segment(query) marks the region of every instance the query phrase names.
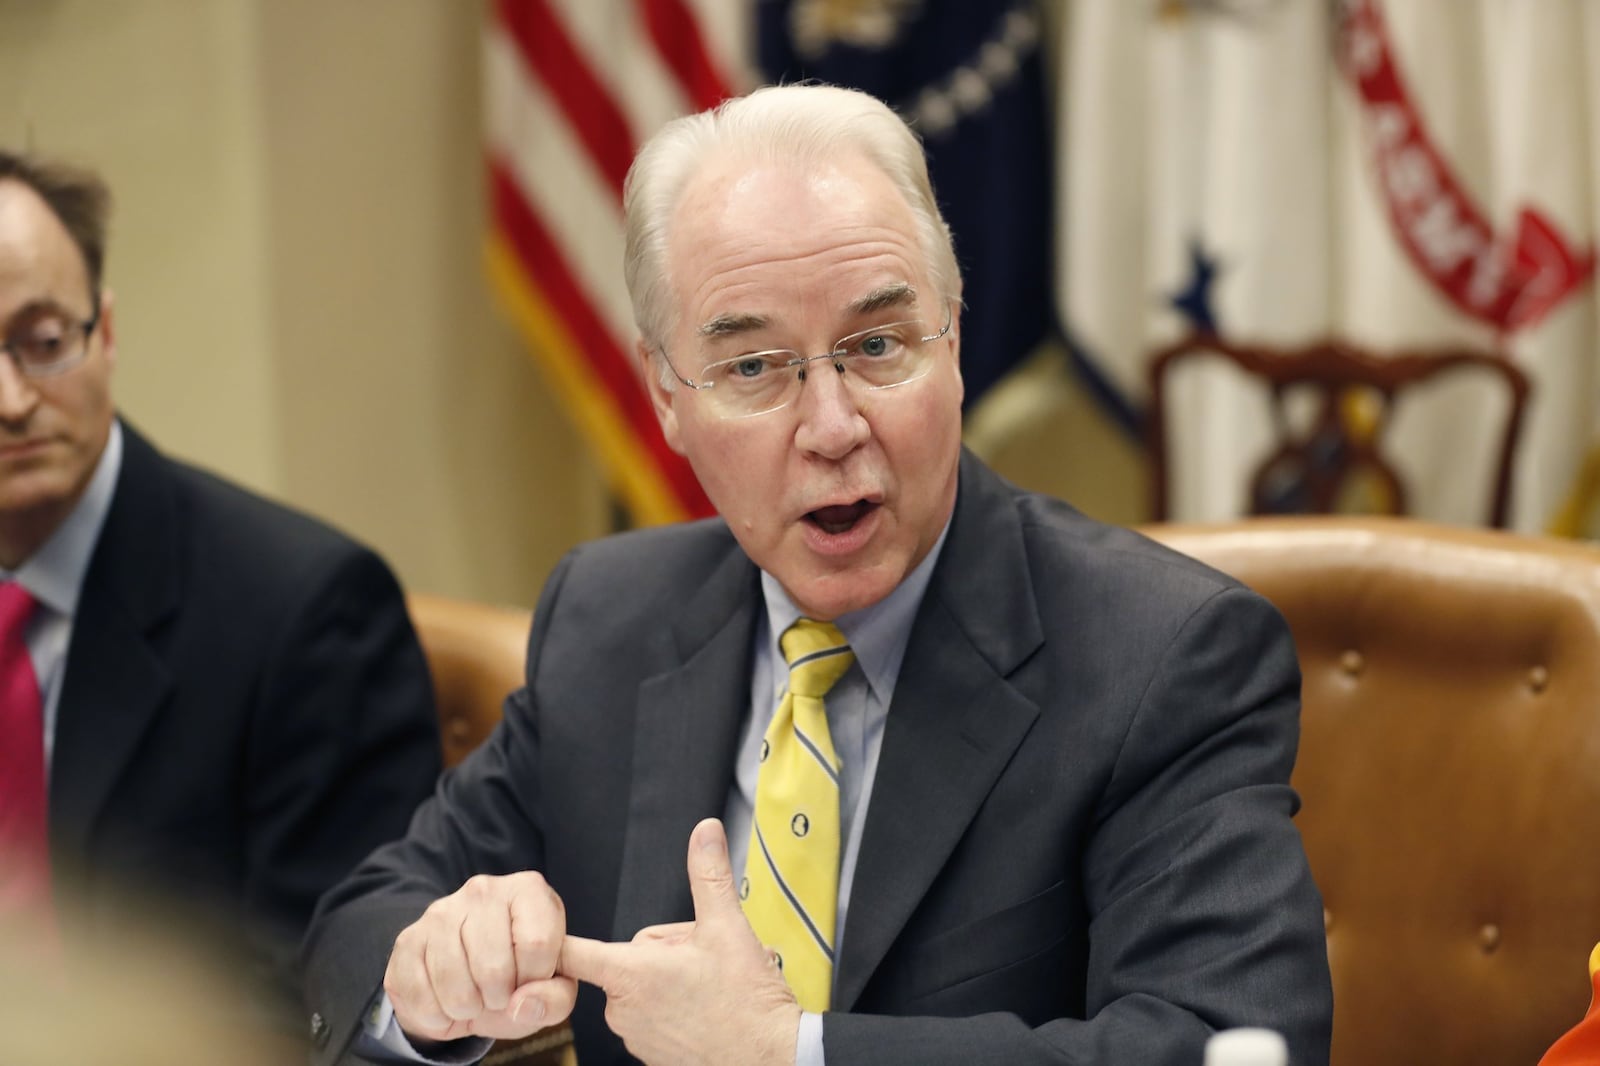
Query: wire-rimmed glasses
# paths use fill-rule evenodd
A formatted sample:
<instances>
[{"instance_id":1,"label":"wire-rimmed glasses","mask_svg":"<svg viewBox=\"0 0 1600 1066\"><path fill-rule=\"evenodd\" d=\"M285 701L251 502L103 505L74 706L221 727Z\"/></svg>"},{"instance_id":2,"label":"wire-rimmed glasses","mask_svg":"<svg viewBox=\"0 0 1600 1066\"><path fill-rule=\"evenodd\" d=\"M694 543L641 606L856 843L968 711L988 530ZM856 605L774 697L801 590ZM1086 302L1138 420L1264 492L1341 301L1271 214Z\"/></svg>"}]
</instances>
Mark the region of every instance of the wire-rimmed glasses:
<instances>
[{"instance_id":1,"label":"wire-rimmed glasses","mask_svg":"<svg viewBox=\"0 0 1600 1066\"><path fill-rule=\"evenodd\" d=\"M65 313L53 310L31 316L20 326L13 327L0 343L0 350L11 357L22 375L33 378L49 377L65 373L80 364L86 357L89 339L98 324L100 313L98 308L88 320L75 320Z\"/></svg>"},{"instance_id":2,"label":"wire-rimmed glasses","mask_svg":"<svg viewBox=\"0 0 1600 1066\"><path fill-rule=\"evenodd\" d=\"M784 408L798 399L810 365L818 360L829 360L848 383L867 390L881 390L908 384L926 375L934 364L933 343L944 337L952 327L952 309L947 303L944 325L930 334L922 321L909 320L878 325L843 337L824 353L808 357L790 349L763 350L707 363L694 380L679 373L663 348L661 353L675 377L685 386L694 390L719 418L736 418L764 414Z\"/></svg>"}]
</instances>

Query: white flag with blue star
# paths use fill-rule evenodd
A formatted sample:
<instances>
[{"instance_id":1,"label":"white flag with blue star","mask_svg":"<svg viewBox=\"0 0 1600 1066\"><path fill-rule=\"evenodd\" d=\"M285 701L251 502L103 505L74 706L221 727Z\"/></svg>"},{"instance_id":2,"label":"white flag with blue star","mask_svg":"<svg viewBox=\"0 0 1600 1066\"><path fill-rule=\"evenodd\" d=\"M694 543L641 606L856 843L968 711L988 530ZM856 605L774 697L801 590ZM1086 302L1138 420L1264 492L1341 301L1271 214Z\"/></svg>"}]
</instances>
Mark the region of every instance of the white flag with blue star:
<instances>
[{"instance_id":1,"label":"white flag with blue star","mask_svg":"<svg viewBox=\"0 0 1600 1066\"><path fill-rule=\"evenodd\" d=\"M1520 368L1533 382L1513 468L1510 525L1531 531L1547 527L1567 500L1600 422L1595 253L1600 187L1600 4L1529 4L1487 0L1146 0L1064 0L1059 81L1057 300L1064 327L1092 369L1091 381L1137 410L1147 402L1149 355L1191 330L1209 330L1236 344L1291 346L1339 337L1380 355L1461 344ZM1187 364L1168 381L1169 516L1189 520L1229 520L1251 509L1250 481L1278 440L1270 393L1218 358ZM1491 515L1500 435L1510 406L1507 390L1482 380L1415 389L1391 406L1382 442L1405 487L1407 512L1438 521L1481 524ZM1589 479L1600 496L1599 451ZM1311 411L1289 407L1290 422Z\"/></svg>"},{"instance_id":2,"label":"white flag with blue star","mask_svg":"<svg viewBox=\"0 0 1600 1066\"><path fill-rule=\"evenodd\" d=\"M1147 353L1197 326L1275 343L1293 343L1328 327L1330 321L1329 102L1330 29L1323 6L1309 3L1163 4L1097 0L1068 0L1065 11L1059 166L1065 199L1057 241L1062 270L1057 299L1066 328L1107 384L1139 408L1146 399ZM1179 371L1174 411L1173 515L1191 519L1225 518L1240 513L1251 460L1269 446L1266 403L1260 389L1220 365Z\"/></svg>"}]
</instances>

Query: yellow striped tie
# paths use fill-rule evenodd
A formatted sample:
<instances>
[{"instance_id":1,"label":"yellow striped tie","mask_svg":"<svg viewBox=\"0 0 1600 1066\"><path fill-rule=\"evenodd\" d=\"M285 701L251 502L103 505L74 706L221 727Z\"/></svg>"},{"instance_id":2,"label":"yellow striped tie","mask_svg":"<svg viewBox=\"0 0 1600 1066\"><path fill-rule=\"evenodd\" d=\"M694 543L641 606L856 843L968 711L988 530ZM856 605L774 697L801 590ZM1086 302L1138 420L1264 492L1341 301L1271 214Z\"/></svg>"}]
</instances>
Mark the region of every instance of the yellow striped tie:
<instances>
[{"instance_id":1,"label":"yellow striped tie","mask_svg":"<svg viewBox=\"0 0 1600 1066\"><path fill-rule=\"evenodd\" d=\"M839 630L833 624L801 619L784 632L779 644L789 665L789 683L763 741L746 875L739 885L744 911L760 941L776 952L786 980L804 1010L821 1013L830 1006L840 854L838 759L830 738L823 698L855 659Z\"/></svg>"}]
</instances>

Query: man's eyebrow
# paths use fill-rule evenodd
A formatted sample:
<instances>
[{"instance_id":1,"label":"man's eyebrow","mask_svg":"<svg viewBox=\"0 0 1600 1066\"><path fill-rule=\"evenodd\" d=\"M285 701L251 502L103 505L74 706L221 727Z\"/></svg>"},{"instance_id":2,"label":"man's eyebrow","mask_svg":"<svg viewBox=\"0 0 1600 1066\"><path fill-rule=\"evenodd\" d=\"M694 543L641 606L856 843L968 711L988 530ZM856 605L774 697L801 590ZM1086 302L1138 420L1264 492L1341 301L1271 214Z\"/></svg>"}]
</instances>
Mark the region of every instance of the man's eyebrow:
<instances>
[{"instance_id":1,"label":"man's eyebrow","mask_svg":"<svg viewBox=\"0 0 1600 1066\"><path fill-rule=\"evenodd\" d=\"M78 313L60 302L48 297L39 297L28 301L14 310L9 317L0 323L8 327L26 318L43 314L53 314L65 319L77 320Z\"/></svg>"},{"instance_id":2,"label":"man's eyebrow","mask_svg":"<svg viewBox=\"0 0 1600 1066\"><path fill-rule=\"evenodd\" d=\"M857 316L870 314L887 308L914 305L917 300L917 290L907 282L894 282L875 289L854 301L847 308L848 313ZM710 338L738 335L768 328L772 324L769 316L751 312L730 312L717 315L700 326L698 332L701 337Z\"/></svg>"},{"instance_id":3,"label":"man's eyebrow","mask_svg":"<svg viewBox=\"0 0 1600 1066\"><path fill-rule=\"evenodd\" d=\"M915 287L905 282L895 282L878 288L853 302L848 309L851 313L857 315L869 314L886 308L913 305L917 302L917 293Z\"/></svg>"},{"instance_id":4,"label":"man's eyebrow","mask_svg":"<svg viewBox=\"0 0 1600 1066\"><path fill-rule=\"evenodd\" d=\"M770 325L770 320L767 316L755 313L724 313L714 317L699 327L698 332L701 337L711 338L735 335L752 332L766 328Z\"/></svg>"}]
</instances>

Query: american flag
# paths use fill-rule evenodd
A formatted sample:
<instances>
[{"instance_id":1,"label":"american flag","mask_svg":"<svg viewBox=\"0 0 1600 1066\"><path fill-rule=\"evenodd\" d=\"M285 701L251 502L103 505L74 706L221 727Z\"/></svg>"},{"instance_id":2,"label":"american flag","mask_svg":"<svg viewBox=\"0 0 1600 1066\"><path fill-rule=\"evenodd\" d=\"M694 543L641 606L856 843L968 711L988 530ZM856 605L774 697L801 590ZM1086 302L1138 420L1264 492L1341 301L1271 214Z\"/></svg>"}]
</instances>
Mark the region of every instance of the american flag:
<instances>
[{"instance_id":1,"label":"american flag","mask_svg":"<svg viewBox=\"0 0 1600 1066\"><path fill-rule=\"evenodd\" d=\"M710 506L687 463L664 442L633 365L634 324L622 276L622 183L637 146L663 123L678 114L704 109L751 84L745 60L749 12L746 0L496 0L489 9L484 44L487 167L490 189L489 275L497 294L602 463L619 498L639 525L667 522L710 513Z\"/></svg>"}]
</instances>

